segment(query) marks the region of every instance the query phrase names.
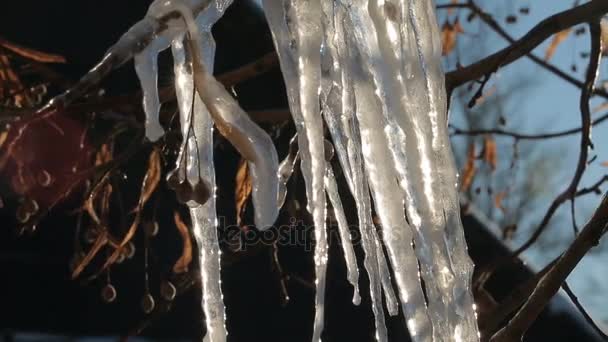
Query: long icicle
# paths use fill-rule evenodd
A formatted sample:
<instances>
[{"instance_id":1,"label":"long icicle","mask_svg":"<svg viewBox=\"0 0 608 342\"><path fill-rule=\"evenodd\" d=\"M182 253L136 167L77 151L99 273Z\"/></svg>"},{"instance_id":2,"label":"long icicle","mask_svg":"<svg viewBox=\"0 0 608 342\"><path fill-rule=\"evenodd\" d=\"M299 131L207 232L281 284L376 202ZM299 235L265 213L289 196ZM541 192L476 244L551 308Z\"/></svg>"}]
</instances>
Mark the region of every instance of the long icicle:
<instances>
[{"instance_id":1,"label":"long icicle","mask_svg":"<svg viewBox=\"0 0 608 342\"><path fill-rule=\"evenodd\" d=\"M315 228L315 249L314 254L316 281L315 310L315 319L313 331L313 341L320 341L324 323L324 310L325 276L328 256L325 226L325 218L326 214L324 180L325 172L325 159L322 121L319 104L320 70L320 52L322 37L320 16L321 12L320 0L301 1L287 0L263 0L263 7L272 32L286 85L289 91L290 108L298 133L302 173L306 183L308 202L307 206L312 215ZM293 41L294 47L290 47Z\"/></svg>"},{"instance_id":2,"label":"long icicle","mask_svg":"<svg viewBox=\"0 0 608 342\"><path fill-rule=\"evenodd\" d=\"M353 287L354 291L352 301L355 305L359 305L361 300L358 283L359 279L359 273L355 254L352 243L351 236L347 220L344 211L333 171L328 164L325 180L325 188L331 203L336 220L338 224L340 239L347 268L347 278Z\"/></svg>"},{"instance_id":3,"label":"long icicle","mask_svg":"<svg viewBox=\"0 0 608 342\"><path fill-rule=\"evenodd\" d=\"M447 130L447 101L444 85L444 77L441 67L441 44L439 30L436 20L433 3L429 1L416 2L410 0L410 20L416 36L416 44L423 72L427 99L430 108L427 116L431 122L432 147L437 172L435 176L439 181L437 192L442 204L444 221L443 234L443 240L452 275L456 279L453 286L447 285L451 311L456 313L453 320L450 324L450 333L455 340L475 341L479 340L475 309L471 289L471 281L473 270L473 265L467 253L467 248L460 216L460 209L457 191L457 173Z\"/></svg>"}]
</instances>

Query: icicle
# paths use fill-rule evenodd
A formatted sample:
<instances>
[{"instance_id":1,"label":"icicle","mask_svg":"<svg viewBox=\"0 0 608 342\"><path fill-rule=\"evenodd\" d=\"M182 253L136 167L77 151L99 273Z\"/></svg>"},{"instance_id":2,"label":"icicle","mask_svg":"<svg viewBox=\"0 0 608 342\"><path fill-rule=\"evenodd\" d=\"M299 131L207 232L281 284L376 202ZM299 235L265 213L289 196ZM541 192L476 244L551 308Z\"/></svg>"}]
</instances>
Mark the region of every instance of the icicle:
<instances>
[{"instance_id":1,"label":"icicle","mask_svg":"<svg viewBox=\"0 0 608 342\"><path fill-rule=\"evenodd\" d=\"M356 258L352 244L350 232L342 204L333 172L330 166L328 166L325 181L325 187L333 209L334 214L338 224L340 239L347 268L347 276L348 280L352 285L354 289L353 300L352 300L355 305L359 305L361 300L358 284L359 274Z\"/></svg>"},{"instance_id":2,"label":"icicle","mask_svg":"<svg viewBox=\"0 0 608 342\"><path fill-rule=\"evenodd\" d=\"M295 165L299 156L299 152L297 142L297 134L290 140L288 154L285 158L279 165L278 174L279 182L279 186L277 204L277 208L280 210L284 203L286 197L287 191L287 184L294 170Z\"/></svg>"},{"instance_id":3,"label":"icicle","mask_svg":"<svg viewBox=\"0 0 608 342\"><path fill-rule=\"evenodd\" d=\"M410 1L409 17L412 24L412 30L416 35L416 45L423 74L422 79L425 83L426 96L429 107L429 113L425 116L430 119L431 130L425 133L432 136L431 143L436 172L435 177L440 183L436 189L438 200L436 206L442 208L443 224L443 234L441 238L443 243L445 256L449 265L450 277L454 277L454 281L441 284L447 288L450 311L456 314L449 324L449 330L446 336L453 336L454 340L477 341L479 337L473 299L471 292L471 280L473 269L473 265L468 255L460 215L460 210L457 189L457 174L447 131L447 102L444 85L444 78L441 68L441 46L439 30L436 20L432 2L428 1L418 2ZM446 278L442 273L443 277L438 277L439 282Z\"/></svg>"},{"instance_id":4,"label":"icicle","mask_svg":"<svg viewBox=\"0 0 608 342\"><path fill-rule=\"evenodd\" d=\"M380 265L385 264L384 254L377 253L378 247L375 229L371 217L371 206L368 187L361 160L361 144L357 122L354 113L355 103L351 77L351 52L349 48L350 36L345 34L345 23L349 21L345 7L336 4L324 3L324 16L326 31L324 61L324 68L329 75L329 80L324 81L324 91L323 112L330 132L334 141L340 162L347 180L352 179L348 184L355 200L363 250L365 254L364 265L370 280L370 291L375 321L377 341L387 341L387 335L384 314L382 307L382 294L383 284L388 289L393 290L388 286L391 278L381 278ZM338 96L341 101L336 101L334 96Z\"/></svg>"},{"instance_id":5,"label":"icicle","mask_svg":"<svg viewBox=\"0 0 608 342\"><path fill-rule=\"evenodd\" d=\"M159 122L160 103L159 98L157 82L158 67L157 62L157 56L161 48L155 40L145 49L140 53L136 55L134 59L136 72L140 81L143 94L143 105L146 116L145 128L146 132L146 137L151 141L156 141L164 134L164 130Z\"/></svg>"},{"instance_id":6,"label":"icicle","mask_svg":"<svg viewBox=\"0 0 608 342\"><path fill-rule=\"evenodd\" d=\"M312 214L315 227L315 238L316 242L314 255L316 276L315 319L313 335L313 341L319 341L324 323L324 298L325 274L327 262L327 247L325 241L325 197L323 180L325 173L325 167L322 120L319 107L320 67L320 50L322 41L320 0L301 1L287 0L263 0L263 7L273 35L285 81L289 93L290 107L298 133L302 173L306 182L308 205L309 210Z\"/></svg>"}]
</instances>

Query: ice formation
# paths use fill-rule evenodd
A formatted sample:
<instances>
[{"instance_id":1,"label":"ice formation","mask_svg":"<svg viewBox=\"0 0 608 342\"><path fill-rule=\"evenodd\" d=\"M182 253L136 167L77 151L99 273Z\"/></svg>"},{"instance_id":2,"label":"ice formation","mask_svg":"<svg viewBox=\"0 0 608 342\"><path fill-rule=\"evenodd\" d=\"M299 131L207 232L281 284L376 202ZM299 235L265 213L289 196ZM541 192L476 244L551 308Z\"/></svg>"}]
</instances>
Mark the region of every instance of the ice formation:
<instances>
[{"instance_id":1,"label":"ice formation","mask_svg":"<svg viewBox=\"0 0 608 342\"><path fill-rule=\"evenodd\" d=\"M307 207L314 221L316 290L313 341L321 341L324 321L324 297L328 250L326 231L326 201L327 197L338 223L348 278L354 289L353 304L360 304L359 271L349 229L323 135L324 123L328 129L348 187L355 200L365 269L368 274L377 341L387 341L383 301L389 314L396 315L401 307L412 341L479 341L470 283L473 266L468 256L460 219L456 187L457 177L447 131L447 103L440 61L440 39L432 0L262 0L263 9L272 32L288 94L290 108L297 131L286 159L279 164L274 146L269 136L253 122L212 74L215 46L210 29L233 0L155 0L145 18L130 29L105 57L124 60L130 57L127 49L140 32L161 32L133 57L144 95L143 104L146 115L146 135L151 141L160 138L164 132L158 120L160 105L157 86L157 54L171 46L174 59L175 82L183 140L175 168L170 177L179 195L190 207L194 233L199 247L207 341L225 341L227 336L220 280L220 251L218 246L213 157L213 125L230 141L248 162L252 172L255 221L260 230L272 225L285 199L286 185L299 157L306 186ZM158 20L170 13L174 14L161 31ZM393 288L391 274L397 286L397 296Z\"/></svg>"}]
</instances>

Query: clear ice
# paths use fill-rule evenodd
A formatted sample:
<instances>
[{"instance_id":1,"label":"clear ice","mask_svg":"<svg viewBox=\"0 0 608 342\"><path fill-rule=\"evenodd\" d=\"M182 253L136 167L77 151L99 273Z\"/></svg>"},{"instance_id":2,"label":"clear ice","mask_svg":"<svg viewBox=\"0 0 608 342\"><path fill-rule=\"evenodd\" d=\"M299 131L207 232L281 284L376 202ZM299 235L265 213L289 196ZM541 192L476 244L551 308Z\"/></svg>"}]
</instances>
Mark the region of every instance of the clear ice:
<instances>
[{"instance_id":1,"label":"clear ice","mask_svg":"<svg viewBox=\"0 0 608 342\"><path fill-rule=\"evenodd\" d=\"M188 201L196 240L199 247L207 342L226 341L225 311L222 299L215 194L215 173L213 163L213 126L230 141L248 162L252 173L255 222L259 229L265 229L273 224L285 199L287 182L299 157L308 200L307 207L313 218L315 243L314 256L316 287L313 341L321 341L324 322L325 284L328 254L326 226L326 202L328 198L337 221L349 281L354 288L353 303L360 304L359 270L349 229L331 163L325 159L324 122L330 134L348 189L354 198L375 322L377 341L388 341L382 296L389 314L396 315L401 307L412 341L479 341L471 288L472 264L468 256L460 217L456 172L447 131L447 102L440 60L441 52L440 36L432 0L263 0L262 5L271 30L287 90L290 110L297 130L287 158L279 164L275 148L269 136L253 122L212 74L215 48L211 29L233 0L155 0L144 19L133 26L103 57L124 61L132 57L142 88L146 135L153 142L165 133L159 121L160 104L157 83L157 55L170 46L174 59L175 84L183 139L176 165L178 179L194 185L202 182L212 190L210 199ZM134 54L129 48L140 34L160 31L141 51ZM159 19L170 13L178 13L161 29ZM86 78L96 78L95 67Z\"/></svg>"}]
</instances>

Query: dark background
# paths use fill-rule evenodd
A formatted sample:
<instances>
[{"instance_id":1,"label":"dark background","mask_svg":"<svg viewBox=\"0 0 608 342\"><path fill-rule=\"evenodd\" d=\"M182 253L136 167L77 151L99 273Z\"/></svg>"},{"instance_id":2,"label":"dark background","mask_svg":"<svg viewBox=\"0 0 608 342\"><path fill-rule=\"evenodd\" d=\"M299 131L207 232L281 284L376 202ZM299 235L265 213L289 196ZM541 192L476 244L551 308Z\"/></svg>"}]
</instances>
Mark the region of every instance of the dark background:
<instances>
[{"instance_id":1,"label":"dark background","mask_svg":"<svg viewBox=\"0 0 608 342\"><path fill-rule=\"evenodd\" d=\"M50 333L75 336L124 335L147 321L151 324L141 333L149 338L199 340L204 333L199 290L196 285L175 299L169 312L146 317L141 308L144 285L143 233L138 233L135 239L137 250L134 258L112 268L111 281L118 293L116 301L110 304L103 303L100 292L106 281L105 277L91 281L70 279L69 265L74 253L75 216L71 212L79 202L74 196L44 219L33 234L19 235L15 218L15 204L19 199L8 190L9 174L2 174L4 208L0 210L0 332L5 330L7 341L14 332ZM281 274L273 262L273 250L268 246L259 246L245 252L234 252L224 245L222 281L230 341L309 341L312 334L314 291L310 286L314 281L312 253L303 246L280 246L278 254L283 270ZM150 0L69 0L53 1L23 0L19 1L5 0L0 3L0 36L21 45L64 56L68 63L51 67L71 81L75 81L97 62L103 54L131 25L144 16ZM345 268L339 244L332 239L329 262L324 341L372 341L374 332L366 273L360 268L362 302L360 306L351 305L352 289L346 280ZM271 37L260 10L246 1L236 0L214 30L217 43L216 73L220 74L259 58L273 49ZM177 281L170 268L180 252L181 242L171 225L173 208L178 207L172 191L162 186L157 195L159 203L157 216L160 232L150 243L150 290L159 302L159 284L164 281ZM236 86L235 91L242 106L248 110L287 107L284 89L279 70L275 70ZM216 152L216 169L219 185L218 211L225 224L235 225L234 176L239 158L231 147L219 137ZM594 341L584 324L565 310L560 314L544 316L529 334L529 341ZM477 264L483 264L491 255L507 253L473 216L465 216L465 222L472 256ZM108 76L101 86L109 96L137 92L138 84L131 62ZM520 264L493 278L491 285L497 297L505 296L514 285L530 276ZM123 183L124 192L136 192L150 146L143 148L122 171L126 174L135 174L134 180ZM290 184L291 195L279 223L287 223L296 199L305 204L302 181L296 174ZM391 317L386 314L391 341L409 341L402 316ZM280 156L285 155L287 142L293 133L293 126L287 124L273 128ZM161 54L160 85L171 85L172 69L169 54ZM352 199L342 190L345 207L351 223L355 221ZM282 302L280 279L285 275L291 276L285 281L290 298L288 305ZM60 141L40 141L40 145L61 145ZM309 218L300 211L295 211L306 222ZM357 247L360 266L363 252ZM55 150L58 159L66 151ZM131 113L141 120L141 112ZM51 94L59 89L50 88Z\"/></svg>"}]
</instances>

